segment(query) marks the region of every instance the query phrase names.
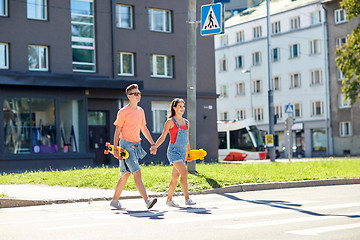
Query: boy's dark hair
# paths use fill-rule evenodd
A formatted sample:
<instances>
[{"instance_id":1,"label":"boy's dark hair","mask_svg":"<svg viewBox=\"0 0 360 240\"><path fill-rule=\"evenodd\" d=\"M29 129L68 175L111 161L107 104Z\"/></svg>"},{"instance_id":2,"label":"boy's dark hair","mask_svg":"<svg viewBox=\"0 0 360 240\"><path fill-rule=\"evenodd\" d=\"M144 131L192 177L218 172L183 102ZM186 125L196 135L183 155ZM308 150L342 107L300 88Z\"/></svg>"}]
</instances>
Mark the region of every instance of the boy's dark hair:
<instances>
[{"instance_id":1,"label":"boy's dark hair","mask_svg":"<svg viewBox=\"0 0 360 240\"><path fill-rule=\"evenodd\" d=\"M128 93L130 90L137 89L139 88L137 84L132 84L128 86L125 91L126 93L127 96L128 94Z\"/></svg>"}]
</instances>

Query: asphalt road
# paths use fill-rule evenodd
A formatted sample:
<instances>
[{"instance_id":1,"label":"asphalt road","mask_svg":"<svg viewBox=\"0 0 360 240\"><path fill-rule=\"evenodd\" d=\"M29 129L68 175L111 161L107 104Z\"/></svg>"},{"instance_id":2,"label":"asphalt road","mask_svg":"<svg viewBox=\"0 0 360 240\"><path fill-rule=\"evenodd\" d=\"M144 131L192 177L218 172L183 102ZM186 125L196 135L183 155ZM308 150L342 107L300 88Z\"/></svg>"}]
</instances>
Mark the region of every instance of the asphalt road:
<instances>
[{"instance_id":1,"label":"asphalt road","mask_svg":"<svg viewBox=\"0 0 360 240\"><path fill-rule=\"evenodd\" d=\"M122 204L127 209L119 210L110 209L109 202L102 201L87 203L77 203L0 209L0 239L110 239L114 238L121 239L220 239L273 240L305 239L318 240L360 240L360 184L348 185L282 189L259 191L201 195L191 196L198 204L192 207L185 207L183 197L179 196L174 198L183 208L173 208L165 206L165 198L159 198L153 209L147 210L142 199L131 199L123 200Z\"/></svg>"}]
</instances>

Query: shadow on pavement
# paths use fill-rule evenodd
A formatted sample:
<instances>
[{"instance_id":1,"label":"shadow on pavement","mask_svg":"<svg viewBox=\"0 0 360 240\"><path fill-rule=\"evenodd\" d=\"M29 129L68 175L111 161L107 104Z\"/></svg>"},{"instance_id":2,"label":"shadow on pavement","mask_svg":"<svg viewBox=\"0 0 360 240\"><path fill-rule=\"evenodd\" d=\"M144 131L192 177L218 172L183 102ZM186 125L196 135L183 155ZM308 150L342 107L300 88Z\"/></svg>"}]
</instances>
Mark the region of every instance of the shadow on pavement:
<instances>
[{"instance_id":1,"label":"shadow on pavement","mask_svg":"<svg viewBox=\"0 0 360 240\"><path fill-rule=\"evenodd\" d=\"M334 214L326 214L318 213L316 212L298 208L295 207L300 207L303 205L299 204L295 204L287 201L277 200L250 200L242 199L232 195L224 193L225 194L218 194L220 195L236 201L249 202L247 203L260 204L265 205L270 207L284 209L291 210L305 214L311 215L314 216L338 216L352 218L360 218L360 215L354 215Z\"/></svg>"}]
</instances>

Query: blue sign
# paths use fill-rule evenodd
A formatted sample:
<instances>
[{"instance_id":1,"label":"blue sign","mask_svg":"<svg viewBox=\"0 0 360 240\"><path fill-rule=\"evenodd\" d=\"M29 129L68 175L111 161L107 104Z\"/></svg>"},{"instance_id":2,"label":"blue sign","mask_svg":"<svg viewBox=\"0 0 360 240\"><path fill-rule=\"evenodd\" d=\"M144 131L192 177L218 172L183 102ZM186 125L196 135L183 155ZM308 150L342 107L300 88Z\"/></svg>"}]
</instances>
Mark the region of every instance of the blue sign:
<instances>
[{"instance_id":1,"label":"blue sign","mask_svg":"<svg viewBox=\"0 0 360 240\"><path fill-rule=\"evenodd\" d=\"M201 35L204 36L209 35L220 34L224 33L224 24L223 5L220 3L215 3L217 4L202 5L201 10Z\"/></svg>"},{"instance_id":2,"label":"blue sign","mask_svg":"<svg viewBox=\"0 0 360 240\"><path fill-rule=\"evenodd\" d=\"M286 104L285 113L293 113L294 111L294 106L289 104L287 106Z\"/></svg>"}]
</instances>

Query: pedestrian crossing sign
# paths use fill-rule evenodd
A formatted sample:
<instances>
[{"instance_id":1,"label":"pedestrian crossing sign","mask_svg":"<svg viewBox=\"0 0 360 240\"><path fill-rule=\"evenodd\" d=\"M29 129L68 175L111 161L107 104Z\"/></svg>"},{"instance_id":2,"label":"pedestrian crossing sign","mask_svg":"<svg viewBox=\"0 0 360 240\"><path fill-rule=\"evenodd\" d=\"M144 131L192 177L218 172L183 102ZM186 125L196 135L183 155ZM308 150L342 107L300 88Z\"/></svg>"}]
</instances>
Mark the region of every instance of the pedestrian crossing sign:
<instances>
[{"instance_id":1,"label":"pedestrian crossing sign","mask_svg":"<svg viewBox=\"0 0 360 240\"><path fill-rule=\"evenodd\" d=\"M224 33L224 15L223 13L224 9L222 3L218 3L214 4L202 5L201 10L201 36L220 34Z\"/></svg>"},{"instance_id":2,"label":"pedestrian crossing sign","mask_svg":"<svg viewBox=\"0 0 360 240\"><path fill-rule=\"evenodd\" d=\"M286 104L285 113L293 113L294 111L294 106L289 104L287 106Z\"/></svg>"}]
</instances>

